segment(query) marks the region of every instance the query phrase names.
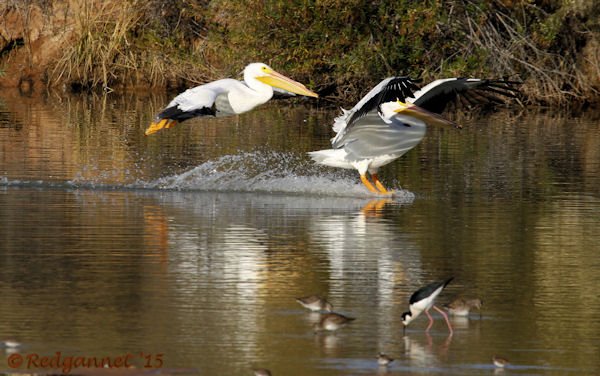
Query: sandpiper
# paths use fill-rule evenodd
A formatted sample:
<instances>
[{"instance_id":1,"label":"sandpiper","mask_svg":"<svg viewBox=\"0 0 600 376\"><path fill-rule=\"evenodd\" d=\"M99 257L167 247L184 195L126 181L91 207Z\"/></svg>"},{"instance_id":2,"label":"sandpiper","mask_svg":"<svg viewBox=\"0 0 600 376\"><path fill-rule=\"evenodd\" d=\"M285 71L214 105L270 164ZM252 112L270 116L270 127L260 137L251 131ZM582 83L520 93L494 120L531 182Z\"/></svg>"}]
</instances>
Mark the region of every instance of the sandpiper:
<instances>
[{"instance_id":1,"label":"sandpiper","mask_svg":"<svg viewBox=\"0 0 600 376\"><path fill-rule=\"evenodd\" d=\"M348 317L341 314L333 313L328 313L323 316L319 322L314 324L314 332L325 331L335 331L343 326L356 319L354 318Z\"/></svg>"},{"instance_id":2,"label":"sandpiper","mask_svg":"<svg viewBox=\"0 0 600 376\"><path fill-rule=\"evenodd\" d=\"M22 346L23 345L19 342L13 339L3 339L5 340L0 340L0 347L8 349L16 349Z\"/></svg>"},{"instance_id":3,"label":"sandpiper","mask_svg":"<svg viewBox=\"0 0 600 376\"><path fill-rule=\"evenodd\" d=\"M500 357L496 355L495 354L492 358L492 360L495 366L499 368L503 368L510 364L508 360L505 358Z\"/></svg>"},{"instance_id":4,"label":"sandpiper","mask_svg":"<svg viewBox=\"0 0 600 376\"><path fill-rule=\"evenodd\" d=\"M272 376L272 374L270 370L266 369L254 369L254 375L257 376Z\"/></svg>"},{"instance_id":5,"label":"sandpiper","mask_svg":"<svg viewBox=\"0 0 600 376\"><path fill-rule=\"evenodd\" d=\"M434 282L426 286L421 288L411 295L409 302L409 311L402 314L402 321L404 325L404 331L409 323L415 319L424 311L429 319L429 324L426 330L427 333L433 324L433 319L429 313L429 309L433 307L436 310L441 313L447 323L450 335L453 335L453 330L446 314L443 310L434 305L434 301L450 281L452 281L453 277L443 281Z\"/></svg>"},{"instance_id":6,"label":"sandpiper","mask_svg":"<svg viewBox=\"0 0 600 376\"><path fill-rule=\"evenodd\" d=\"M378 355L377 359L379 366L386 366L390 364L390 363L394 361L394 359L390 357L385 354L380 352Z\"/></svg>"},{"instance_id":7,"label":"sandpiper","mask_svg":"<svg viewBox=\"0 0 600 376\"><path fill-rule=\"evenodd\" d=\"M482 304L482 300L478 298L467 299L460 297L445 305L444 304L444 308L448 311L449 314L456 316L468 316L471 309L474 308L478 309L480 312Z\"/></svg>"},{"instance_id":8,"label":"sandpiper","mask_svg":"<svg viewBox=\"0 0 600 376\"><path fill-rule=\"evenodd\" d=\"M333 307L326 299L316 295L315 295L305 297L297 298L296 297L296 301L306 308L312 311L324 311L331 312L333 309Z\"/></svg>"}]
</instances>

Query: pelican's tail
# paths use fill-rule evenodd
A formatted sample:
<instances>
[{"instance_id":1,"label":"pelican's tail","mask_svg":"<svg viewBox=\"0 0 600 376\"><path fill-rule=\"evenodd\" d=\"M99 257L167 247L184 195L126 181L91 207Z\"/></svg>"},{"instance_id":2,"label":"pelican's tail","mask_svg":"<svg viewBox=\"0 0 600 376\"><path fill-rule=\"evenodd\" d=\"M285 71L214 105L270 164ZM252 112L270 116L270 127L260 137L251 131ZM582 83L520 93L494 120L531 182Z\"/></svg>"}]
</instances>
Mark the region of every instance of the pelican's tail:
<instances>
[{"instance_id":1,"label":"pelican's tail","mask_svg":"<svg viewBox=\"0 0 600 376\"><path fill-rule=\"evenodd\" d=\"M176 125L178 120L174 120L166 118L158 118L153 122L152 122L150 126L146 129L145 134L147 136L157 132L163 128L167 129L172 127Z\"/></svg>"},{"instance_id":2,"label":"pelican's tail","mask_svg":"<svg viewBox=\"0 0 600 376\"><path fill-rule=\"evenodd\" d=\"M347 155L346 151L342 149L327 149L318 151L310 152L308 154L316 163L333 167L343 168L350 169L354 168L350 162L346 159Z\"/></svg>"}]
</instances>

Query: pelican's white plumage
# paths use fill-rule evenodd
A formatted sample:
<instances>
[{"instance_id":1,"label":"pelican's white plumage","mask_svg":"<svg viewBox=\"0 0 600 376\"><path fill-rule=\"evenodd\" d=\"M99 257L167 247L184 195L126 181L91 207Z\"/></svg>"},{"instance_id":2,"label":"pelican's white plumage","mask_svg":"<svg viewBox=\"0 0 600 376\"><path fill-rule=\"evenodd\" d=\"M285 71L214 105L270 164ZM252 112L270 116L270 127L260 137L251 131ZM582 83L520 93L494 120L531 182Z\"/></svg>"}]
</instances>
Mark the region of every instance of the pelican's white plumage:
<instances>
[{"instance_id":1,"label":"pelican's white plumage","mask_svg":"<svg viewBox=\"0 0 600 376\"><path fill-rule=\"evenodd\" d=\"M164 128L169 128L180 122L198 116L223 116L239 114L249 111L260 105L265 103L272 98L275 90L287 93L318 97L316 93L309 90L303 85L277 72L265 64L261 63L251 63L243 71L244 81L228 78L222 79L189 89L175 97L157 116L155 120L146 131L146 136Z\"/></svg>"},{"instance_id":2,"label":"pelican's white plumage","mask_svg":"<svg viewBox=\"0 0 600 376\"><path fill-rule=\"evenodd\" d=\"M385 79L372 89L350 110L342 110L342 114L334 119L333 130L337 133L332 139L332 148L308 153L312 159L318 163L328 166L358 170L362 181L369 190L375 193L389 193L377 178L378 169L398 158L416 146L424 137L427 126L448 124L457 125L439 116L448 103L459 97L468 104L475 104L483 101L500 102L496 95L515 97L517 90L513 87L514 83L504 80L490 80L455 78L436 80L420 89L409 77L391 77ZM366 178L367 171L372 175L375 187Z\"/></svg>"}]
</instances>

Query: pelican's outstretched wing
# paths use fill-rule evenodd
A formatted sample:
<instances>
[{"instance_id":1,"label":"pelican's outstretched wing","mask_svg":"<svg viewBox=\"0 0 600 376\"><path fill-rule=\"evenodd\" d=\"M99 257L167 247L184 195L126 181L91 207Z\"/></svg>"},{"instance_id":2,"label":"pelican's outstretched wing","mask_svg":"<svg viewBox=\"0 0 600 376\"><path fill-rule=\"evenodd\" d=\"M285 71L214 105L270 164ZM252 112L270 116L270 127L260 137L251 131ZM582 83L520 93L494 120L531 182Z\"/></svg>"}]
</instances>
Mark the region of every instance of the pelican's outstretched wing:
<instances>
[{"instance_id":1,"label":"pelican's outstretched wing","mask_svg":"<svg viewBox=\"0 0 600 376\"><path fill-rule=\"evenodd\" d=\"M350 159L358 160L366 158L374 158L386 155L399 157L413 148L421 141L425 134L426 130L426 123L410 115L398 114L393 117L387 122L383 121L379 114L374 111L370 112L353 123L351 128L338 141L338 148L342 148L347 152Z\"/></svg>"},{"instance_id":2,"label":"pelican's outstretched wing","mask_svg":"<svg viewBox=\"0 0 600 376\"><path fill-rule=\"evenodd\" d=\"M216 105L217 97L221 95L226 95L232 88L237 87L246 86L243 82L233 79L223 79L195 87L187 90L177 96L168 104L166 108L157 115L156 120L165 119L175 120L180 122L197 116L208 115L215 115L218 109Z\"/></svg>"},{"instance_id":3,"label":"pelican's outstretched wing","mask_svg":"<svg viewBox=\"0 0 600 376\"><path fill-rule=\"evenodd\" d=\"M487 79L465 78L447 78L434 81L414 92L414 96L409 96L408 101L418 106L431 112L438 113L443 112L447 104L456 100L468 106L486 103L504 103L500 96L516 98L519 91L516 86L521 83L515 81Z\"/></svg>"},{"instance_id":4,"label":"pelican's outstretched wing","mask_svg":"<svg viewBox=\"0 0 600 376\"><path fill-rule=\"evenodd\" d=\"M414 96L413 92L418 89L415 83L408 77L403 76L401 77L390 77L383 80L363 97L351 110L347 111L342 109L343 114L335 119L333 128L337 133L336 137L331 141L335 149L337 143L352 126L356 121L370 112L376 110L379 112L379 106L383 103L398 100L405 102L406 98Z\"/></svg>"}]
</instances>

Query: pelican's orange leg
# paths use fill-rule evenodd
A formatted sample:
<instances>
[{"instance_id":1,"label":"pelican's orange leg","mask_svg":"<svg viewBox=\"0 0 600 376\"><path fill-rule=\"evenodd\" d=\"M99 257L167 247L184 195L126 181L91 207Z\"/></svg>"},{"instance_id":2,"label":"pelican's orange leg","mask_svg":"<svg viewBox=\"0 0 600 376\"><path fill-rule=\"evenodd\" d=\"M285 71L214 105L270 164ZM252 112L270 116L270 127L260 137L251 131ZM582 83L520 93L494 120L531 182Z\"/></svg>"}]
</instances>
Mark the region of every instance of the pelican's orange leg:
<instances>
[{"instance_id":1,"label":"pelican's orange leg","mask_svg":"<svg viewBox=\"0 0 600 376\"><path fill-rule=\"evenodd\" d=\"M369 190L370 191L374 193L380 193L371 183L364 174L361 174L360 177L362 182Z\"/></svg>"},{"instance_id":2,"label":"pelican's orange leg","mask_svg":"<svg viewBox=\"0 0 600 376\"><path fill-rule=\"evenodd\" d=\"M375 185L380 192L386 194L390 194L393 192L388 191L385 187L379 180L377 174L373 173L371 176L375 184Z\"/></svg>"}]
</instances>

